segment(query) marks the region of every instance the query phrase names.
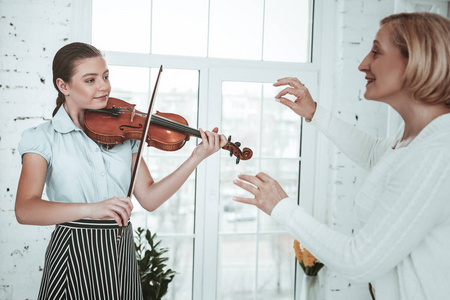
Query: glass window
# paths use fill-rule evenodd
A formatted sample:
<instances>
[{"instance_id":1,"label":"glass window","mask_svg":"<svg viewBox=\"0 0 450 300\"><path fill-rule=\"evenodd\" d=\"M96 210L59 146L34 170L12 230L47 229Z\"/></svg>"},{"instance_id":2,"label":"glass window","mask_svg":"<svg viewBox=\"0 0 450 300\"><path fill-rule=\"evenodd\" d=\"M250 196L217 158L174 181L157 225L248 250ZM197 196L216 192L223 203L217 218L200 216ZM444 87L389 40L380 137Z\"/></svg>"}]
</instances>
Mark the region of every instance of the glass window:
<instances>
[{"instance_id":1,"label":"glass window","mask_svg":"<svg viewBox=\"0 0 450 300\"><path fill-rule=\"evenodd\" d=\"M303 62L309 61L310 52L311 12L311 5L309 1L287 0L265 0L264 52L263 60L268 61L280 61Z\"/></svg>"},{"instance_id":2,"label":"glass window","mask_svg":"<svg viewBox=\"0 0 450 300\"><path fill-rule=\"evenodd\" d=\"M92 15L92 41L93 45L104 51L139 52L144 53L148 53L150 48L150 10L151 2L146 0L130 0L126 1L116 0L93 0Z\"/></svg>"},{"instance_id":3,"label":"glass window","mask_svg":"<svg viewBox=\"0 0 450 300\"><path fill-rule=\"evenodd\" d=\"M302 119L272 99L279 89L272 86L274 76L294 76L301 73L307 77L308 88L313 91L317 82L317 66L310 64L307 71L303 70L303 64L281 64L277 69L277 62L307 63L311 61L312 29L312 0L191 0L131 0L126 2L115 0L92 0L92 44L104 52L109 66L112 89L111 96L136 104L137 109L146 113L160 64L164 67L153 112L180 114L193 129L212 124L220 128L220 132L231 136L231 141L253 150L253 158L239 163L225 151L220 151L201 165L172 197L154 212L148 212L136 203L131 218L134 227L148 228L162 240L162 246L169 248L167 266L177 272L165 297L169 300L178 299L286 299L294 300L296 281L294 252L292 248L293 239L268 216L254 207L232 201L233 196L252 196L232 183L237 174L266 172L280 183L289 195L299 195L301 156L301 140L308 130L302 131ZM180 166L190 155L201 140L191 136L184 146L176 151L165 151L145 146L143 156L155 181L161 180Z\"/></svg>"},{"instance_id":4,"label":"glass window","mask_svg":"<svg viewBox=\"0 0 450 300\"><path fill-rule=\"evenodd\" d=\"M206 56L207 47L208 25L208 0L192 0L188 1L182 0L153 0L152 31L152 53L159 54L181 55L188 56Z\"/></svg>"},{"instance_id":5,"label":"glass window","mask_svg":"<svg viewBox=\"0 0 450 300\"><path fill-rule=\"evenodd\" d=\"M311 54L312 22L312 0L250 0L246 1L232 0L194 0L190 1L176 0L131 0L126 2L117 0L93 0L92 43L102 50L123 52L222 58L249 60L297 62L309 62Z\"/></svg>"},{"instance_id":6,"label":"glass window","mask_svg":"<svg viewBox=\"0 0 450 300\"><path fill-rule=\"evenodd\" d=\"M230 0L226 1L220 0L210 0L210 15L209 56L213 57L243 59L260 60L262 51L263 25L263 0L250 0L246 1L236 0Z\"/></svg>"},{"instance_id":7,"label":"glass window","mask_svg":"<svg viewBox=\"0 0 450 300\"><path fill-rule=\"evenodd\" d=\"M269 217L253 206L243 205L232 200L232 196L254 197L242 189L237 190L232 182L237 173L255 174L261 171L269 174L278 181L289 195L298 195L300 160L299 156L300 146L301 120L281 105L273 100L276 90L271 84L252 82L237 82L223 81L222 86L222 123L225 130L239 133L239 137L246 141L243 147L247 146L253 150L253 158L237 166L223 154L221 159L220 180L219 246L217 287L218 291L218 299L293 299L294 287L295 260L293 258L292 246L293 238L284 233L275 233L284 230Z\"/></svg>"}]
</instances>

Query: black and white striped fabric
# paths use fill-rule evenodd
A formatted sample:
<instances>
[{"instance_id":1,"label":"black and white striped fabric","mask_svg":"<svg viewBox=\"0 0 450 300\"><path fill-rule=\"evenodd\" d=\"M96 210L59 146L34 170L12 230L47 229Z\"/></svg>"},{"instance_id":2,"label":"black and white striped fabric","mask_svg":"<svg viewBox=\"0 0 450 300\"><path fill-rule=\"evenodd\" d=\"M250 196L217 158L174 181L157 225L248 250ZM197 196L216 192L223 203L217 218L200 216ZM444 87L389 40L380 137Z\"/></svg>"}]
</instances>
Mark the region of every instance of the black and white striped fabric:
<instances>
[{"instance_id":1,"label":"black and white striped fabric","mask_svg":"<svg viewBox=\"0 0 450 300\"><path fill-rule=\"evenodd\" d=\"M122 238L118 243L117 236L119 227L115 221L80 220L57 225L53 233L46 252L44 270L38 299L42 300L59 299L89 299L128 300L143 299L133 239L133 230L130 222L123 230Z\"/></svg>"}]
</instances>

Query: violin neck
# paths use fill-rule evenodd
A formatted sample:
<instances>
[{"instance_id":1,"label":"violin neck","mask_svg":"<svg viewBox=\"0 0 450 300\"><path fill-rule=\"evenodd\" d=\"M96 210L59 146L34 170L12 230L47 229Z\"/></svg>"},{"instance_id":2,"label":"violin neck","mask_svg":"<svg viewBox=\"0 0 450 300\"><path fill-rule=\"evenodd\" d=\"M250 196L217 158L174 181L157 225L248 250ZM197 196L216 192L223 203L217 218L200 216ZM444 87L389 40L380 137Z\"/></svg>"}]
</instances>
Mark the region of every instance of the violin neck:
<instances>
[{"instance_id":1,"label":"violin neck","mask_svg":"<svg viewBox=\"0 0 450 300\"><path fill-rule=\"evenodd\" d=\"M151 123L170 129L183 133L185 133L196 137L201 138L201 134L200 134L199 130L190 127L168 119L157 115L153 114L151 119Z\"/></svg>"}]
</instances>

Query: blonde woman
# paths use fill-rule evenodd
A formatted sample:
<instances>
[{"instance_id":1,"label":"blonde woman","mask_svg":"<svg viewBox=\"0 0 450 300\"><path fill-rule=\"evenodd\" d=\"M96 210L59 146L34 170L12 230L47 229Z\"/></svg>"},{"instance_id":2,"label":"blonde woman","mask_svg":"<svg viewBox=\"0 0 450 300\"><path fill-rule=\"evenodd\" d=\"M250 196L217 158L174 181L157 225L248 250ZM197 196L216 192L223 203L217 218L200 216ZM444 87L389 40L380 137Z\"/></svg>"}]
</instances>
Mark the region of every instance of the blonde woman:
<instances>
[{"instance_id":1,"label":"blonde woman","mask_svg":"<svg viewBox=\"0 0 450 300\"><path fill-rule=\"evenodd\" d=\"M403 13L386 17L382 20L371 50L359 66L367 81L365 99L387 103L398 112L404 121L404 126L396 137L379 139L366 134L333 116L325 109L313 101L306 87L297 78L284 78L277 81L274 86L289 85L276 96L279 101L322 131L348 156L361 166L370 171L355 200L357 217L362 227L354 236L347 236L332 230L316 220L289 198L277 182L266 174L240 175L234 184L254 194L254 198L235 197L236 201L255 205L281 224L315 256L327 266L353 282L371 282L370 292L373 299L382 300L450 299L450 183L450 46L450 21L436 14L426 13ZM286 93L298 98L294 102L285 98Z\"/></svg>"}]
</instances>

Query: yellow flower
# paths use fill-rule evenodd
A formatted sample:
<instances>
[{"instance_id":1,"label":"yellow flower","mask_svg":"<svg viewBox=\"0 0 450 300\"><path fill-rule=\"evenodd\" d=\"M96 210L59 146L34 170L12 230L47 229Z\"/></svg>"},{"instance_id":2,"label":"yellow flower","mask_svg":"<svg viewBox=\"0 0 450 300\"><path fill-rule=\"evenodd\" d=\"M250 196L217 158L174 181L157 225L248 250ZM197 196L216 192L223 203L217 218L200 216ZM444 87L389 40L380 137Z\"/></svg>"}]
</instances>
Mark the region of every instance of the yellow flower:
<instances>
[{"instance_id":1,"label":"yellow flower","mask_svg":"<svg viewBox=\"0 0 450 300\"><path fill-rule=\"evenodd\" d=\"M316 276L318 272L323 266L323 264L319 261L305 248L296 240L294 240L294 244L293 246L295 253L296 258L306 275L312 276Z\"/></svg>"}]
</instances>

